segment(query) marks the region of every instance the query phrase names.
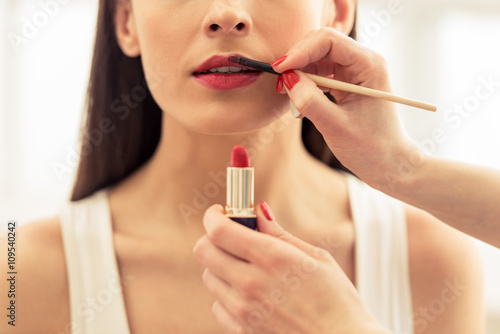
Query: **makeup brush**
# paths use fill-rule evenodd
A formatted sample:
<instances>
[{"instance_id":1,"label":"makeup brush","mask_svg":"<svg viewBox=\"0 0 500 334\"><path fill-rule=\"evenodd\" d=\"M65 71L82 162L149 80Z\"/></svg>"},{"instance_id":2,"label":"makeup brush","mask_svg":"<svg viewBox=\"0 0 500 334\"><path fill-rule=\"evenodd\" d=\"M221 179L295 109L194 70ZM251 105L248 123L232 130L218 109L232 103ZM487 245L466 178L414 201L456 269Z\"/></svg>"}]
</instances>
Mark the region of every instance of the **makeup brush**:
<instances>
[{"instance_id":1,"label":"makeup brush","mask_svg":"<svg viewBox=\"0 0 500 334\"><path fill-rule=\"evenodd\" d=\"M319 76L314 74L304 73L319 86L342 91L386 100L410 106L435 112L437 111L437 107L433 105L418 101L399 96L382 91L355 85L332 79ZM281 75L282 74L273 70L272 66L268 63L258 61L242 57L232 56L228 58L231 62L258 70L277 75Z\"/></svg>"}]
</instances>

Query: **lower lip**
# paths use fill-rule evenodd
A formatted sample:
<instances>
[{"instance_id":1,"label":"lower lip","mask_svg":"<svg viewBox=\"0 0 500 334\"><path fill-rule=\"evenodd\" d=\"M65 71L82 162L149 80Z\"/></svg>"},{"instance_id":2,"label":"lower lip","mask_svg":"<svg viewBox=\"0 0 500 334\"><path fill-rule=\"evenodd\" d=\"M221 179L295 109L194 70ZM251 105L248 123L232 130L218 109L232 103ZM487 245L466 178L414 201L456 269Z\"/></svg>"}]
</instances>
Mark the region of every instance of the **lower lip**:
<instances>
[{"instance_id":1,"label":"lower lip","mask_svg":"<svg viewBox=\"0 0 500 334\"><path fill-rule=\"evenodd\" d=\"M262 72L249 72L247 73L239 73L223 74L219 73L199 74L194 74L194 78L203 85L216 90L232 90L242 88L247 86L251 84L256 81Z\"/></svg>"}]
</instances>

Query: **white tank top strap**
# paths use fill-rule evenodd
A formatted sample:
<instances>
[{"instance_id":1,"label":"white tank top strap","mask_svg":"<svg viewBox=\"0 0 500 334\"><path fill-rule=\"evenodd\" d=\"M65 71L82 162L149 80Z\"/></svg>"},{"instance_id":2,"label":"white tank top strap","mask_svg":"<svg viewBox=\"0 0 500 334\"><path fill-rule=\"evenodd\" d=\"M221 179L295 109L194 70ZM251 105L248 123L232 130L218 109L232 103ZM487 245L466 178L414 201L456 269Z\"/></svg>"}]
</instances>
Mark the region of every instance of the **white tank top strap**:
<instances>
[{"instance_id":1,"label":"white tank top strap","mask_svg":"<svg viewBox=\"0 0 500 334\"><path fill-rule=\"evenodd\" d=\"M413 334L413 317L408 252L408 246L405 211L402 203L368 186L351 175L347 175L347 179L352 213L356 231L356 286L362 298L374 316L388 329L397 334Z\"/></svg>"},{"instance_id":2,"label":"white tank top strap","mask_svg":"<svg viewBox=\"0 0 500 334\"><path fill-rule=\"evenodd\" d=\"M71 316L71 333L80 334L97 334L101 333L118 334L130 334L127 318L113 242L111 219L106 189L103 189L86 198L76 202L70 202L61 210L60 217L62 235L68 275Z\"/></svg>"}]
</instances>

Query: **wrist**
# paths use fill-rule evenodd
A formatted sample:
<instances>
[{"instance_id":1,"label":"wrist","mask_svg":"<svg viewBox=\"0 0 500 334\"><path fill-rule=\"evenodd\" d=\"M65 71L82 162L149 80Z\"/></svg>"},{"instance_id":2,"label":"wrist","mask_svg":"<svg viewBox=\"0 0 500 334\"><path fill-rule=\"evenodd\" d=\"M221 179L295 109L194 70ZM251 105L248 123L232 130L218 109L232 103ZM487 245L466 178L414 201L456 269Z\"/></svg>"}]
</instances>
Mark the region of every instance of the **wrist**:
<instances>
[{"instance_id":1,"label":"wrist","mask_svg":"<svg viewBox=\"0 0 500 334\"><path fill-rule=\"evenodd\" d=\"M349 320L345 320L344 326L345 325L347 326L342 329L336 326L334 333L353 334L395 334L390 331L384 328L382 324L368 311L364 305L361 305L357 310L356 317L353 317Z\"/></svg>"},{"instance_id":2,"label":"wrist","mask_svg":"<svg viewBox=\"0 0 500 334\"><path fill-rule=\"evenodd\" d=\"M395 334L390 331L385 329L377 322L374 323L370 325L363 325L358 327L352 331L351 331L347 334Z\"/></svg>"},{"instance_id":3,"label":"wrist","mask_svg":"<svg viewBox=\"0 0 500 334\"><path fill-rule=\"evenodd\" d=\"M371 182L367 182L368 185L389 195L396 198L406 197L405 194L412 191L417 187L422 174L422 170L426 170L432 158L414 144L409 144L404 147L391 154L384 162L380 170L373 176L374 180Z\"/></svg>"}]
</instances>

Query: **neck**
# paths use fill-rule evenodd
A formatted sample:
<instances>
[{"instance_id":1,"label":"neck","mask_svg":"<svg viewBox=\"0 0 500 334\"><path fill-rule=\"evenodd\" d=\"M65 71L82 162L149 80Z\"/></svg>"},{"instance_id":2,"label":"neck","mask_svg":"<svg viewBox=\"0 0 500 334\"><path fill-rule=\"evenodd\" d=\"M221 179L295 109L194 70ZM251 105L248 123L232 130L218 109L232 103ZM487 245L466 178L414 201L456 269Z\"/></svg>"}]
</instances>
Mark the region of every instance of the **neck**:
<instances>
[{"instance_id":1,"label":"neck","mask_svg":"<svg viewBox=\"0 0 500 334\"><path fill-rule=\"evenodd\" d=\"M150 221L163 222L175 220L185 224L194 223L198 226L207 207L217 203L225 206L226 186L226 169L229 165L232 148L236 145L243 145L250 154L251 164L255 169L255 199L256 203L262 200L270 201L285 194L293 181L306 167L310 160L301 140L301 122L295 120L287 113L266 127L249 133L233 135L206 135L192 132L164 114L162 134L158 148L150 160L119 187L117 193L133 194L129 203L149 217Z\"/></svg>"}]
</instances>

